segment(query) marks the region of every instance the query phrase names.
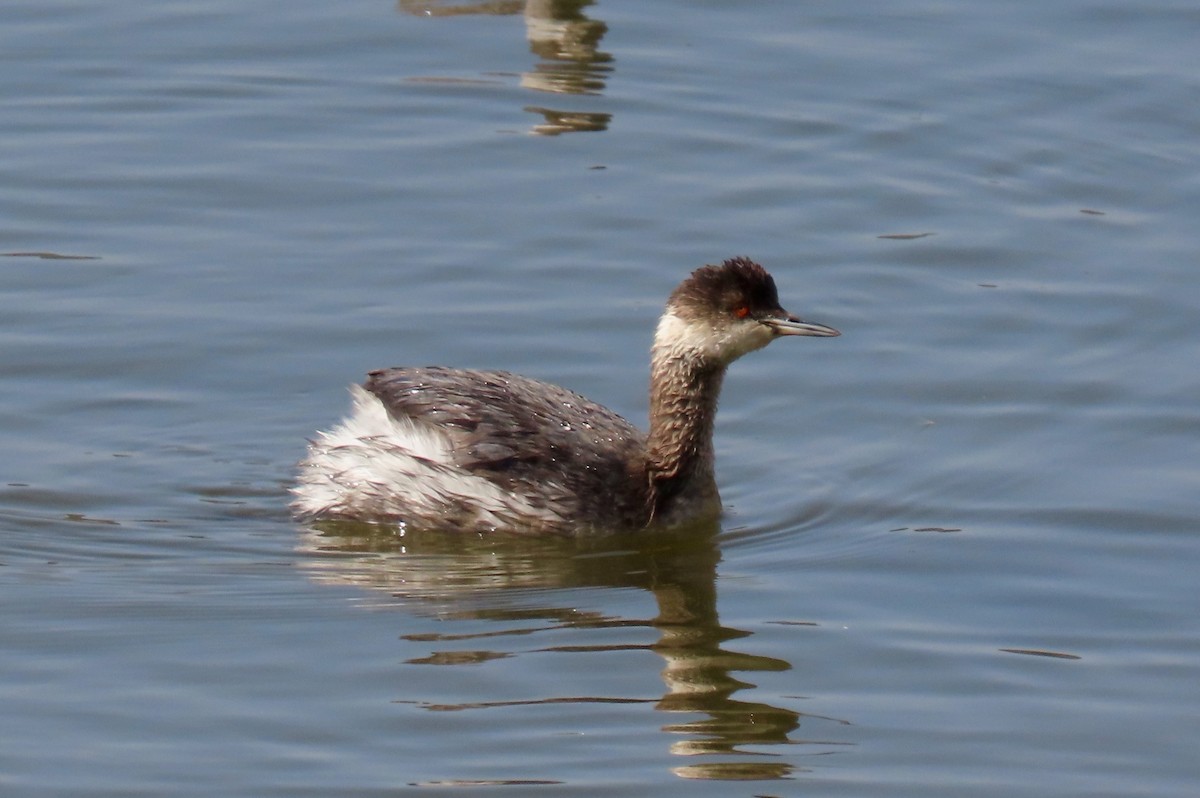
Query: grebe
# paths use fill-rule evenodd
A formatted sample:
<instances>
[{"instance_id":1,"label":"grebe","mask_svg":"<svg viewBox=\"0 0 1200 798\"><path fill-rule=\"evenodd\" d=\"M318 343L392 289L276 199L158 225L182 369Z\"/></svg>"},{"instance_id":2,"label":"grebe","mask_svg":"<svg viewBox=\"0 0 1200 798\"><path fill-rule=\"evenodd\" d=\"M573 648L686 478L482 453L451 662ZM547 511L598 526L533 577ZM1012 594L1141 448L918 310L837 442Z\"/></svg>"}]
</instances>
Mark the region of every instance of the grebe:
<instances>
[{"instance_id":1,"label":"grebe","mask_svg":"<svg viewBox=\"0 0 1200 798\"><path fill-rule=\"evenodd\" d=\"M722 379L730 362L783 336L839 336L837 329L797 319L780 306L774 280L762 266L744 257L697 269L673 291L657 326L652 347L648 436L608 409L562 387L501 371L470 371L441 367L384 369L370 372L364 386L354 386L352 415L331 431L318 433L300 467L293 508L299 517L400 523L418 528L571 534L675 524L719 514L720 502L714 476L713 426Z\"/></svg>"}]
</instances>

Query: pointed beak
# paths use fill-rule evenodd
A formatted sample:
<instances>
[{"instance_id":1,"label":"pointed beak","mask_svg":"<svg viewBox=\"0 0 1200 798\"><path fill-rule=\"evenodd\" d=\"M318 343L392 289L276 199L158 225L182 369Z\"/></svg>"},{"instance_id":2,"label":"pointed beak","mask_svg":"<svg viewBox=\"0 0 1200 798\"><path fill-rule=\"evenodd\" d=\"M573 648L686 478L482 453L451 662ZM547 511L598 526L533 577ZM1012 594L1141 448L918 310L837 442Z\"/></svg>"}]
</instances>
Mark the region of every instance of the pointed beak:
<instances>
[{"instance_id":1,"label":"pointed beak","mask_svg":"<svg viewBox=\"0 0 1200 798\"><path fill-rule=\"evenodd\" d=\"M782 316L763 319L762 322L766 325L777 335L784 336L791 335L800 336L833 337L839 336L840 332L833 328L825 325L805 321L786 313Z\"/></svg>"}]
</instances>

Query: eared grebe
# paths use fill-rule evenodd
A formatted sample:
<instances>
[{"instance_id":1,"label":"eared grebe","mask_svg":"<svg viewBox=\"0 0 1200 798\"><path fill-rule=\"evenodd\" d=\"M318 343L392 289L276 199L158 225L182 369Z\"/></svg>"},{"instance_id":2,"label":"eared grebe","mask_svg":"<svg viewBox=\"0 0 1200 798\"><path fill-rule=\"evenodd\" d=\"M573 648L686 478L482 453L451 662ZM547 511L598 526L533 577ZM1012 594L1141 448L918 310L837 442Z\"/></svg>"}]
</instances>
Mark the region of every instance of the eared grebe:
<instances>
[{"instance_id":1,"label":"eared grebe","mask_svg":"<svg viewBox=\"0 0 1200 798\"><path fill-rule=\"evenodd\" d=\"M293 508L301 518L350 519L482 532L500 529L567 534L673 524L716 515L721 508L714 478L713 426L722 379L729 363L783 335L838 336L836 329L796 319L779 305L775 282L765 269L746 258L697 269L673 291L657 327L652 350L648 436L605 407L558 386L500 371L469 371L441 367L385 369L371 372L364 386L352 386L354 412L343 423L313 440L300 470Z\"/></svg>"}]
</instances>

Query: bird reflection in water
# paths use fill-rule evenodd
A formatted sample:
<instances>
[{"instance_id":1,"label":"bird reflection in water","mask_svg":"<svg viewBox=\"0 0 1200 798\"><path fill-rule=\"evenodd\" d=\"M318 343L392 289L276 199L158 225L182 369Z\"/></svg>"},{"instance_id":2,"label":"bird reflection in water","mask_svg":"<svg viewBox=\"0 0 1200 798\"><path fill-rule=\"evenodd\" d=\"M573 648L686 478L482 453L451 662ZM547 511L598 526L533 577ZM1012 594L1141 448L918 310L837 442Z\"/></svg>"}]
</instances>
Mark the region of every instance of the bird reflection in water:
<instances>
[{"instance_id":1,"label":"bird reflection in water","mask_svg":"<svg viewBox=\"0 0 1200 798\"><path fill-rule=\"evenodd\" d=\"M538 60L531 69L520 74L520 83L523 88L551 94L570 95L600 95L605 88L608 76L612 69L612 55L601 50L599 45L607 30L606 23L588 17L584 10L593 0L529 0L513 2L438 2L434 0L400 0L398 8L409 16L442 17L469 15L523 15L529 49ZM532 132L542 135L607 130L612 114L579 109L552 108L529 104L523 110L543 116L543 120L532 127Z\"/></svg>"},{"instance_id":2,"label":"bird reflection in water","mask_svg":"<svg viewBox=\"0 0 1200 798\"><path fill-rule=\"evenodd\" d=\"M662 678L666 688L661 698L618 696L557 696L452 704L421 704L428 711L455 711L543 704L653 704L658 711L689 716L662 725L663 731L681 737L669 744L670 753L698 760L672 769L679 777L705 779L780 779L800 770L772 747L804 745L806 755L826 754L850 743L828 739L797 739L792 736L804 721L819 727L846 725L845 721L800 713L788 708L734 698L739 691L755 686L733 677L734 673L787 671L792 667L784 660L730 650L723 644L750 634L720 625L717 607L716 575L719 559L715 524L649 535L628 535L588 539L505 536L479 538L357 524L324 522L306 530L303 546L312 556L305 560L314 580L361 586L380 603L445 620L485 620L498 628L481 632L404 635L409 643L467 646L487 639L490 649L437 651L408 660L408 664L473 665L520 656L530 650L497 645L507 639L527 640L538 633L653 628L659 636L655 643L625 636L613 643L549 646L535 652L606 654L640 649L653 651L663 658ZM646 589L656 599L657 616L647 619L627 619L563 602L561 592L580 588Z\"/></svg>"}]
</instances>

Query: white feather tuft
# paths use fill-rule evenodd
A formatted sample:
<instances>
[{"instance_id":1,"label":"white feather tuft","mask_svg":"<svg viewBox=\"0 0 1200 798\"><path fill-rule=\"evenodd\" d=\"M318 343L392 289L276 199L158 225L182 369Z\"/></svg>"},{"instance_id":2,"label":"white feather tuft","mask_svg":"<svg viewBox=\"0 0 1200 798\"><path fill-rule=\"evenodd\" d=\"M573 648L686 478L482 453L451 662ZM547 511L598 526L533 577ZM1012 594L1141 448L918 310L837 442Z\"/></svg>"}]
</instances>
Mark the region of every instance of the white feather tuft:
<instances>
[{"instance_id":1,"label":"white feather tuft","mask_svg":"<svg viewBox=\"0 0 1200 798\"><path fill-rule=\"evenodd\" d=\"M464 469L455 463L453 442L443 431L414 419L393 417L375 395L358 386L352 386L353 408L349 417L329 432L319 432L302 464L292 507L300 516L346 517L404 521L414 525L437 526L446 523L467 527L493 529L523 523L562 522L562 515L549 507L534 507L525 497L509 494L487 479ZM465 508L470 508L470 518L453 518Z\"/></svg>"}]
</instances>

